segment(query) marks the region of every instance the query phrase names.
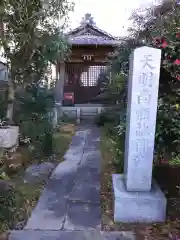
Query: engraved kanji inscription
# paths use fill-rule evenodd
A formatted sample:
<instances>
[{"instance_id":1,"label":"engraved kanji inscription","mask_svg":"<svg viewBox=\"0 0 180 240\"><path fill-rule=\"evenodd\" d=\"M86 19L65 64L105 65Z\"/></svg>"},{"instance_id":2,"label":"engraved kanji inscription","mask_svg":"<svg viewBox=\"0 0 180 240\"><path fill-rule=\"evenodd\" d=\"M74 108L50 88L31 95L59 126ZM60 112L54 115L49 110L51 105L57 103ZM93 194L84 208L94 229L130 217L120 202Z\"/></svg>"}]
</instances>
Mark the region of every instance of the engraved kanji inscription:
<instances>
[{"instance_id":1,"label":"engraved kanji inscription","mask_svg":"<svg viewBox=\"0 0 180 240\"><path fill-rule=\"evenodd\" d=\"M152 87L153 82L156 76L153 72L148 72L146 73L144 72L140 74L139 79L139 84L145 87Z\"/></svg>"},{"instance_id":2,"label":"engraved kanji inscription","mask_svg":"<svg viewBox=\"0 0 180 240\"><path fill-rule=\"evenodd\" d=\"M155 67L151 65L153 61L152 56L153 55L148 54L150 55L144 55L144 59L140 61L143 63L143 67L142 65L143 68L147 67L151 69L151 70L155 69Z\"/></svg>"},{"instance_id":3,"label":"engraved kanji inscription","mask_svg":"<svg viewBox=\"0 0 180 240\"><path fill-rule=\"evenodd\" d=\"M139 131L142 127L142 123L141 122L137 122L136 127Z\"/></svg>"},{"instance_id":4,"label":"engraved kanji inscription","mask_svg":"<svg viewBox=\"0 0 180 240\"><path fill-rule=\"evenodd\" d=\"M150 116L150 113L149 108L141 108L143 109L138 109L136 112L137 121L146 120L148 120Z\"/></svg>"},{"instance_id":5,"label":"engraved kanji inscription","mask_svg":"<svg viewBox=\"0 0 180 240\"><path fill-rule=\"evenodd\" d=\"M136 139L135 144L136 154L139 155L137 154L144 155L147 153L148 147L148 139L142 138L138 139Z\"/></svg>"},{"instance_id":6,"label":"engraved kanji inscription","mask_svg":"<svg viewBox=\"0 0 180 240\"><path fill-rule=\"evenodd\" d=\"M136 137L142 137L150 135L149 129L147 125L146 125L144 129L140 130L137 129L136 132Z\"/></svg>"},{"instance_id":7,"label":"engraved kanji inscription","mask_svg":"<svg viewBox=\"0 0 180 240\"><path fill-rule=\"evenodd\" d=\"M138 100L138 104L142 104L140 105L145 104L150 104L151 98L151 94L143 94L139 96L137 96Z\"/></svg>"},{"instance_id":8,"label":"engraved kanji inscription","mask_svg":"<svg viewBox=\"0 0 180 240\"><path fill-rule=\"evenodd\" d=\"M145 121L140 121L142 122L137 122L136 126L137 130L138 130L141 131L139 130L143 131L147 130L149 127L148 123Z\"/></svg>"},{"instance_id":9,"label":"engraved kanji inscription","mask_svg":"<svg viewBox=\"0 0 180 240\"><path fill-rule=\"evenodd\" d=\"M134 166L137 167L138 167L141 160L139 156L136 155L132 157L132 161L134 162Z\"/></svg>"},{"instance_id":10,"label":"engraved kanji inscription","mask_svg":"<svg viewBox=\"0 0 180 240\"><path fill-rule=\"evenodd\" d=\"M151 91L148 91L150 90L146 88L142 88L140 91L140 93L137 97L137 102L139 105L150 104L151 100Z\"/></svg>"},{"instance_id":11,"label":"engraved kanji inscription","mask_svg":"<svg viewBox=\"0 0 180 240\"><path fill-rule=\"evenodd\" d=\"M144 136L144 132L139 130L136 130L136 135L137 137L141 137Z\"/></svg>"}]
</instances>

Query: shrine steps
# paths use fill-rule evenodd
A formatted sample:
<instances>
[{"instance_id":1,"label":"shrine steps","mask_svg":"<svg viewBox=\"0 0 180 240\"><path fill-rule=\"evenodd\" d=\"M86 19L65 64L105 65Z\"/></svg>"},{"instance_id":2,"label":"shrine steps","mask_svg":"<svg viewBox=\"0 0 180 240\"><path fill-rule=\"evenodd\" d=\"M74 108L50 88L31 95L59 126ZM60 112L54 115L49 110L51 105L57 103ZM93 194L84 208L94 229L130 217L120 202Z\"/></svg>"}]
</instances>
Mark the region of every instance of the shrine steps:
<instances>
[{"instance_id":1,"label":"shrine steps","mask_svg":"<svg viewBox=\"0 0 180 240\"><path fill-rule=\"evenodd\" d=\"M70 106L64 106L62 107L63 113L63 115L72 118L79 120L77 121L84 120L92 120L94 119L102 112L108 107L98 104L76 104L78 105Z\"/></svg>"}]
</instances>

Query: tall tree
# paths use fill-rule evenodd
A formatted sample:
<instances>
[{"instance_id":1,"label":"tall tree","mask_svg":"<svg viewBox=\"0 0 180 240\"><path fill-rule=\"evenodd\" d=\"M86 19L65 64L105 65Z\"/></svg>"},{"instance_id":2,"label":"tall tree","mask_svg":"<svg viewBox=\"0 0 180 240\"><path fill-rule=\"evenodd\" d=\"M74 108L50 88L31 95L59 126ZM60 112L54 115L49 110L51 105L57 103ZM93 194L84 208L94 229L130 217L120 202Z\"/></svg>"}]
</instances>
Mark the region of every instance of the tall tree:
<instances>
[{"instance_id":1,"label":"tall tree","mask_svg":"<svg viewBox=\"0 0 180 240\"><path fill-rule=\"evenodd\" d=\"M157 47L162 49L162 66L171 73L173 77L175 77L180 80L180 4L178 4L178 1L170 0L163 0L159 5L151 7L147 9L142 9L144 10L134 12L129 20L132 20L133 26L129 30L132 36L137 39L141 39L141 38L145 39L147 44L153 46Z\"/></svg>"},{"instance_id":2,"label":"tall tree","mask_svg":"<svg viewBox=\"0 0 180 240\"><path fill-rule=\"evenodd\" d=\"M4 26L4 30L1 35L1 44L5 53L9 68L9 90L7 118L11 123L13 118L13 105L15 96L15 92L18 86L25 86L30 83L38 83L44 75L48 66L49 61L54 63L59 57L63 58L68 51L69 47L67 41L63 36L63 32L68 16L69 11L73 10L73 3L66 0L34 0L30 1L22 0L5 0L0 2L0 18Z\"/></svg>"}]
</instances>

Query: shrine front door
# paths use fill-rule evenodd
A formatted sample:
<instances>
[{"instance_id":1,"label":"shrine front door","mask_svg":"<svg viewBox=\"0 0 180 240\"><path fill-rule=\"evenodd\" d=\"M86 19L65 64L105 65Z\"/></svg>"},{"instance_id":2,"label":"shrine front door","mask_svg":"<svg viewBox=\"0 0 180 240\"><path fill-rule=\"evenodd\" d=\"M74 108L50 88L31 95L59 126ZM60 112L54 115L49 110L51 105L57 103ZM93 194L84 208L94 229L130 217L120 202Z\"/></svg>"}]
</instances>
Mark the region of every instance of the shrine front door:
<instances>
[{"instance_id":1,"label":"shrine front door","mask_svg":"<svg viewBox=\"0 0 180 240\"><path fill-rule=\"evenodd\" d=\"M92 62L82 62L80 63L67 63L66 66L65 82L64 91L65 93L69 92L73 92L74 94L74 103L77 104L81 104L90 102L93 98L97 96L100 92L99 82L102 74L104 74L107 68L105 64L100 63L96 63L92 65Z\"/></svg>"}]
</instances>

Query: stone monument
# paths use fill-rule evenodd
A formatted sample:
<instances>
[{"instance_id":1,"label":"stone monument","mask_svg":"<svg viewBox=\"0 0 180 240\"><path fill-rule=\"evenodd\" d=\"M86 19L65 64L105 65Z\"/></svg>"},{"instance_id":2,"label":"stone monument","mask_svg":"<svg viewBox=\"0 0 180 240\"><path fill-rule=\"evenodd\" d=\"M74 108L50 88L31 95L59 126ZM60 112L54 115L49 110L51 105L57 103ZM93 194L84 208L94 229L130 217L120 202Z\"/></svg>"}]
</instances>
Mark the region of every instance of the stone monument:
<instances>
[{"instance_id":1,"label":"stone monument","mask_svg":"<svg viewBox=\"0 0 180 240\"><path fill-rule=\"evenodd\" d=\"M130 57L130 64L128 88L128 99L126 123L125 155L124 164L124 175L116 174L113 175L114 205L114 222L161 222L165 221L166 215L166 199L158 185L152 178L153 156L156 121L158 94L160 69L161 55L161 50L144 46L136 49L134 51Z\"/></svg>"}]
</instances>

